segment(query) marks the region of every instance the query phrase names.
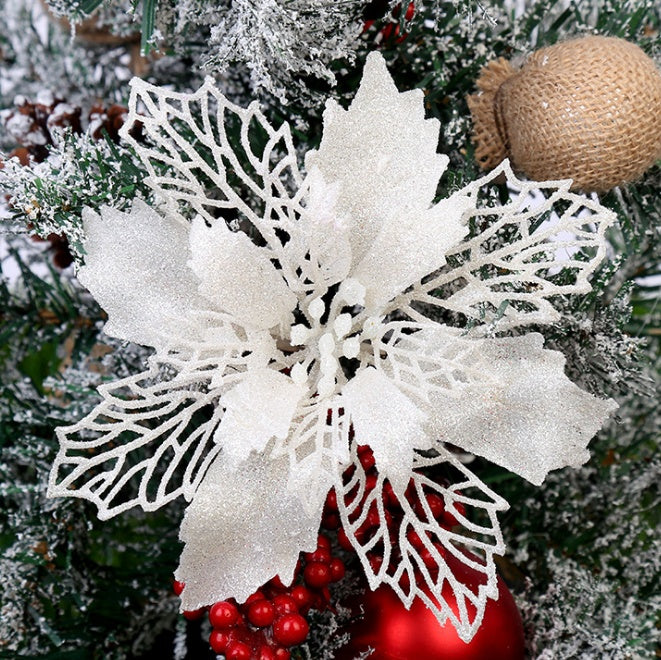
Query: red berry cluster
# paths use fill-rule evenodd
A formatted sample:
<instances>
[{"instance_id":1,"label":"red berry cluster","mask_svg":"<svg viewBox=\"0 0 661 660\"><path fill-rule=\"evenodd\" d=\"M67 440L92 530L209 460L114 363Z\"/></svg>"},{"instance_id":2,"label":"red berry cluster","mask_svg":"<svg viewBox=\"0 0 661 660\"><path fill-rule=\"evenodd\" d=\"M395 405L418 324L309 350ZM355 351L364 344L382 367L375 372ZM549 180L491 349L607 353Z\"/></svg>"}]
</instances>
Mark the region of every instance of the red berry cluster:
<instances>
[{"instance_id":1,"label":"red berry cluster","mask_svg":"<svg viewBox=\"0 0 661 660\"><path fill-rule=\"evenodd\" d=\"M383 488L383 503L384 509L383 522L375 502L371 504L365 520L355 533L357 541L362 545L368 543L375 535L382 522L389 528L390 539L398 539L404 515L401 501L394 492L390 483L386 481ZM349 517L352 523L361 515L364 503L377 484L377 473L373 451L366 444L357 447L358 460L366 474L365 487L361 504ZM339 545L348 552L354 549L344 529L339 529L340 524L336 490L331 490L328 494L321 525L327 529L338 529L337 535ZM459 524L456 517L446 509L443 497L434 491L425 493L424 497L432 518L444 528L449 529ZM419 553L428 570L436 569L436 561L424 541L413 529L409 528L406 532L407 540ZM405 492L406 499L422 522L428 522L428 515L412 479ZM376 572L380 569L384 560L381 546L377 543L374 549L367 554L372 569ZM401 552L395 546L391 556L392 567L401 560ZM345 496L345 503L350 506L357 495L357 486ZM428 540L442 556L447 552L439 542L430 537ZM345 473L345 480L350 479L355 469L352 465ZM463 514L465 510L462 504L456 503L454 507Z\"/></svg>"},{"instance_id":2,"label":"red berry cluster","mask_svg":"<svg viewBox=\"0 0 661 660\"><path fill-rule=\"evenodd\" d=\"M377 41L381 43L386 43L392 41L396 43L400 43L404 41L409 34L405 32L400 34L400 17L402 8L402 4L398 4L393 9L390 16L390 20L382 27L378 34ZM383 18L389 5L384 2L373 3L375 7L374 17ZM408 23L413 17L415 13L415 5L412 0L408 5L404 17L404 22ZM363 32L368 31L376 22L375 18L370 18L364 22Z\"/></svg>"},{"instance_id":3,"label":"red berry cluster","mask_svg":"<svg viewBox=\"0 0 661 660\"><path fill-rule=\"evenodd\" d=\"M237 604L233 599L217 602L212 607L183 613L187 619L201 618L208 609L210 622L213 628L209 641L214 652L225 655L226 660L288 660L290 656L289 648L304 643L310 629L305 616L311 609L325 610L330 602L329 584L340 580L345 574L344 562L332 555L330 538L319 534L317 549L311 553L304 553L296 568L292 586L286 587L277 576L253 594L242 604ZM175 581L174 590L178 596L183 590L184 584Z\"/></svg>"}]
</instances>

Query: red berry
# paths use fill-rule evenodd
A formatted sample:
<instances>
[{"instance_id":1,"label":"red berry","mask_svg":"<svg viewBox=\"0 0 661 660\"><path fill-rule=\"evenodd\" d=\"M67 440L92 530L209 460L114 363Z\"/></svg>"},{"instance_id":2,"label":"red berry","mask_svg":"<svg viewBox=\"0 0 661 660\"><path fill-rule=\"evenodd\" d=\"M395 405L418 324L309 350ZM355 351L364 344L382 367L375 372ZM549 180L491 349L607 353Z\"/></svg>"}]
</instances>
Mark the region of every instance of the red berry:
<instances>
[{"instance_id":1,"label":"red berry","mask_svg":"<svg viewBox=\"0 0 661 660\"><path fill-rule=\"evenodd\" d=\"M301 585L297 585L292 589L291 593L291 597L295 600L297 607L299 611L304 611L309 608L312 602L313 597L309 590L305 586Z\"/></svg>"},{"instance_id":2,"label":"red berry","mask_svg":"<svg viewBox=\"0 0 661 660\"><path fill-rule=\"evenodd\" d=\"M227 660L251 660L252 656L252 651L250 646L244 642L236 641L231 641L227 647L225 654Z\"/></svg>"},{"instance_id":3,"label":"red berry","mask_svg":"<svg viewBox=\"0 0 661 660\"><path fill-rule=\"evenodd\" d=\"M425 547L424 542L415 530L409 529L406 535L408 540L411 544L416 550L420 550Z\"/></svg>"},{"instance_id":4,"label":"red berry","mask_svg":"<svg viewBox=\"0 0 661 660\"><path fill-rule=\"evenodd\" d=\"M443 498L435 493L430 493L425 496L425 498L434 519L440 518L443 514L445 506ZM414 505L414 509L416 513L421 519L426 520L427 518L423 503L419 500L417 500Z\"/></svg>"},{"instance_id":5,"label":"red berry","mask_svg":"<svg viewBox=\"0 0 661 660\"><path fill-rule=\"evenodd\" d=\"M184 611L183 616L188 620L195 620L201 618L205 612L205 608L200 608L200 609Z\"/></svg>"},{"instance_id":6,"label":"red berry","mask_svg":"<svg viewBox=\"0 0 661 660\"><path fill-rule=\"evenodd\" d=\"M318 537L317 548L319 549L324 548L330 550L331 548L331 541L329 537L323 534L319 534Z\"/></svg>"},{"instance_id":7,"label":"red berry","mask_svg":"<svg viewBox=\"0 0 661 660\"><path fill-rule=\"evenodd\" d=\"M326 529L331 530L335 530L340 527L341 521L339 515L335 514L324 514L322 518L322 526Z\"/></svg>"},{"instance_id":8,"label":"red berry","mask_svg":"<svg viewBox=\"0 0 661 660\"><path fill-rule=\"evenodd\" d=\"M446 510L442 517L442 525L445 527L453 527L459 524L458 519L451 512ZM465 517L466 510L465 506L461 503L455 502L454 505L456 512Z\"/></svg>"},{"instance_id":9,"label":"red berry","mask_svg":"<svg viewBox=\"0 0 661 660\"><path fill-rule=\"evenodd\" d=\"M275 640L280 644L288 647L297 645L304 642L309 632L309 626L305 618L299 614L291 613L284 615L276 620L273 626L273 635Z\"/></svg>"},{"instance_id":10,"label":"red berry","mask_svg":"<svg viewBox=\"0 0 661 660\"><path fill-rule=\"evenodd\" d=\"M328 585L331 580L331 574L329 566L327 564L319 562L311 562L304 568L304 578L306 583L313 588L322 588Z\"/></svg>"},{"instance_id":11,"label":"red berry","mask_svg":"<svg viewBox=\"0 0 661 660\"><path fill-rule=\"evenodd\" d=\"M390 482L386 481L383 486L383 497L384 505L392 509L401 509L401 505L399 499L395 493L393 488Z\"/></svg>"},{"instance_id":12,"label":"red berry","mask_svg":"<svg viewBox=\"0 0 661 660\"><path fill-rule=\"evenodd\" d=\"M218 654L224 653L226 651L229 641L229 633L225 631L213 630L210 635L209 639L209 643L213 651Z\"/></svg>"},{"instance_id":13,"label":"red berry","mask_svg":"<svg viewBox=\"0 0 661 660\"><path fill-rule=\"evenodd\" d=\"M274 650L268 645L265 644L260 647L259 651L258 660L276 660L276 654Z\"/></svg>"},{"instance_id":14,"label":"red berry","mask_svg":"<svg viewBox=\"0 0 661 660\"><path fill-rule=\"evenodd\" d=\"M348 551L353 549L353 546L346 533L344 529L340 529L337 536L339 544L343 549Z\"/></svg>"},{"instance_id":15,"label":"red berry","mask_svg":"<svg viewBox=\"0 0 661 660\"><path fill-rule=\"evenodd\" d=\"M426 500L435 519L437 519L443 514L445 507L445 503L443 497L435 493L431 493L426 496Z\"/></svg>"},{"instance_id":16,"label":"red berry","mask_svg":"<svg viewBox=\"0 0 661 660\"><path fill-rule=\"evenodd\" d=\"M381 555L373 555L369 554L368 557L368 561L373 572L377 574L383 565L384 559Z\"/></svg>"},{"instance_id":17,"label":"red berry","mask_svg":"<svg viewBox=\"0 0 661 660\"><path fill-rule=\"evenodd\" d=\"M326 498L326 502L325 504L326 508L332 511L338 511L337 498L337 494L334 488L328 492Z\"/></svg>"},{"instance_id":18,"label":"red berry","mask_svg":"<svg viewBox=\"0 0 661 660\"><path fill-rule=\"evenodd\" d=\"M298 612L298 608L296 600L291 596L287 594L279 594L273 598L273 605L274 605L276 614L280 615L288 613L294 613Z\"/></svg>"},{"instance_id":19,"label":"red berry","mask_svg":"<svg viewBox=\"0 0 661 660\"><path fill-rule=\"evenodd\" d=\"M365 523L370 529L379 526L381 522L381 519L378 511L375 506L372 506L366 518Z\"/></svg>"},{"instance_id":20,"label":"red berry","mask_svg":"<svg viewBox=\"0 0 661 660\"><path fill-rule=\"evenodd\" d=\"M277 575L269 581L269 585L274 588L278 590L286 590L287 586L282 582L281 578Z\"/></svg>"},{"instance_id":21,"label":"red berry","mask_svg":"<svg viewBox=\"0 0 661 660\"><path fill-rule=\"evenodd\" d=\"M181 582L182 581L173 580L173 590L175 594L175 595L179 596L183 591L185 587L185 583Z\"/></svg>"},{"instance_id":22,"label":"red berry","mask_svg":"<svg viewBox=\"0 0 661 660\"><path fill-rule=\"evenodd\" d=\"M409 22L412 18L415 12L415 5L413 1L409 3L407 10L405 14L405 20Z\"/></svg>"},{"instance_id":23,"label":"red berry","mask_svg":"<svg viewBox=\"0 0 661 660\"><path fill-rule=\"evenodd\" d=\"M336 582L340 580L344 577L345 573L345 566L341 559L337 558L333 558L329 564L329 568L331 576L331 582Z\"/></svg>"},{"instance_id":24,"label":"red berry","mask_svg":"<svg viewBox=\"0 0 661 660\"><path fill-rule=\"evenodd\" d=\"M359 544L363 545L366 541L374 536L373 527L367 520L353 532L356 539Z\"/></svg>"},{"instance_id":25,"label":"red berry","mask_svg":"<svg viewBox=\"0 0 661 660\"><path fill-rule=\"evenodd\" d=\"M228 601L221 601L214 604L209 611L209 621L214 628L229 628L235 626L239 619L239 612L236 606L232 603Z\"/></svg>"},{"instance_id":26,"label":"red berry","mask_svg":"<svg viewBox=\"0 0 661 660\"><path fill-rule=\"evenodd\" d=\"M251 624L257 627L265 627L271 625L275 617L275 608L272 602L268 600L262 600L251 603L248 607L247 618Z\"/></svg>"},{"instance_id":27,"label":"red berry","mask_svg":"<svg viewBox=\"0 0 661 660\"><path fill-rule=\"evenodd\" d=\"M436 569L438 566L438 562L432 554L430 550L425 547L420 551L420 557L425 565L429 569Z\"/></svg>"},{"instance_id":28,"label":"red berry","mask_svg":"<svg viewBox=\"0 0 661 660\"><path fill-rule=\"evenodd\" d=\"M317 550L311 553L305 553L304 556L307 562L317 562L326 563L330 562L332 557L330 549L324 548L318 548Z\"/></svg>"},{"instance_id":29,"label":"red berry","mask_svg":"<svg viewBox=\"0 0 661 660\"><path fill-rule=\"evenodd\" d=\"M253 602L260 601L265 599L265 594L260 590L258 590L252 594L246 599L245 604L246 605L248 605Z\"/></svg>"},{"instance_id":30,"label":"red berry","mask_svg":"<svg viewBox=\"0 0 661 660\"><path fill-rule=\"evenodd\" d=\"M275 656L276 660L290 660L291 656L291 653L286 649L281 647L277 647L275 651Z\"/></svg>"},{"instance_id":31,"label":"red berry","mask_svg":"<svg viewBox=\"0 0 661 660\"><path fill-rule=\"evenodd\" d=\"M375 460L373 452L370 447L366 445L361 445L357 451L359 460L363 468L366 472L370 470L375 464Z\"/></svg>"},{"instance_id":32,"label":"red berry","mask_svg":"<svg viewBox=\"0 0 661 660\"><path fill-rule=\"evenodd\" d=\"M365 487L365 492L368 493L372 491L376 486L378 480L376 474L368 474L366 478Z\"/></svg>"},{"instance_id":33,"label":"red berry","mask_svg":"<svg viewBox=\"0 0 661 660\"><path fill-rule=\"evenodd\" d=\"M358 445L357 448L357 453L359 457L367 455L373 455L373 451L369 445L364 444L362 445Z\"/></svg>"}]
</instances>

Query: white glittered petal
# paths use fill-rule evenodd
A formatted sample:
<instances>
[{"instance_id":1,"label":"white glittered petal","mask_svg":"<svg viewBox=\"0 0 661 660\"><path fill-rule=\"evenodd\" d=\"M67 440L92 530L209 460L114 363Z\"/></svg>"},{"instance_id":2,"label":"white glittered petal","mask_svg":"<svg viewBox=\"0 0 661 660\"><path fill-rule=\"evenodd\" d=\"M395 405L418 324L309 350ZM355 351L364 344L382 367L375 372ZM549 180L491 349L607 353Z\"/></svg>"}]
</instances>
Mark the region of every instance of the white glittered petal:
<instances>
[{"instance_id":1,"label":"white glittered petal","mask_svg":"<svg viewBox=\"0 0 661 660\"><path fill-rule=\"evenodd\" d=\"M233 316L245 325L266 329L286 321L297 302L296 296L289 290L286 283L269 259L264 250L259 248L242 232L232 232L221 218L209 228L199 215L194 219L190 234L191 267L200 280L199 291L210 302Z\"/></svg>"},{"instance_id":2,"label":"white glittered petal","mask_svg":"<svg viewBox=\"0 0 661 660\"><path fill-rule=\"evenodd\" d=\"M543 338L540 334L532 333L521 337L477 340L475 350L466 360L467 367L483 372L486 382L482 385L474 383L467 386L459 399L439 395L433 396L430 411L435 411L432 427L440 440L449 442L488 459L516 473L537 485L541 484L549 471L567 466L579 466L589 459L588 443L617 405L611 400L600 399L582 390L564 375L565 358L560 352L543 349Z\"/></svg>"},{"instance_id":3,"label":"white glittered petal","mask_svg":"<svg viewBox=\"0 0 661 660\"><path fill-rule=\"evenodd\" d=\"M285 439L275 439L272 455L288 455L290 469L289 489L297 494L308 511L316 511L323 503L330 488L349 462L350 420L344 409L344 399L340 396L336 396L319 404L317 397L309 401L292 427L290 436Z\"/></svg>"},{"instance_id":4,"label":"white glittered petal","mask_svg":"<svg viewBox=\"0 0 661 660\"><path fill-rule=\"evenodd\" d=\"M464 315L478 326L496 324L500 332L518 326L555 322L560 314L548 299L554 296L587 292L591 290L590 276L602 261L607 251L606 230L617 218L613 212L585 196L569 192L570 181L540 182L518 180L506 160L496 169L461 189L457 194L472 196L474 208L466 212L472 231L472 236L447 252L448 261L453 266L415 285L412 291L398 299L398 309L414 320L438 317L437 307ZM489 191L492 183L504 176L507 180L510 199L502 204L496 203ZM562 269L565 276L559 280L551 276Z\"/></svg>"},{"instance_id":5,"label":"white glittered petal","mask_svg":"<svg viewBox=\"0 0 661 660\"><path fill-rule=\"evenodd\" d=\"M449 160L436 152L440 125L436 119L425 120L422 89L399 94L380 54L372 53L368 56L359 90L349 109L345 110L333 102L328 102L324 115L323 136L318 151L307 152L305 163L308 171L317 166L326 181L341 183L337 211L348 219L355 264L362 259L378 233L384 217L400 213L428 208L434 197L440 177Z\"/></svg>"},{"instance_id":6,"label":"white glittered petal","mask_svg":"<svg viewBox=\"0 0 661 660\"><path fill-rule=\"evenodd\" d=\"M404 606L408 606L417 598L422 599L442 625L450 621L463 641L468 643L478 630L483 618L488 599L498 597L497 577L494 554L502 554L505 547L496 513L507 508L505 501L493 492L443 447L436 456L427 458L415 453L406 494L396 494L401 515L393 517L384 506L385 475L377 473L375 484L368 486L368 476L353 445L352 449L353 469L336 484L338 507L343 529L362 563L370 588L375 589L382 584L388 584L397 594ZM451 527L436 520L426 498L430 495L441 499L444 512L451 515L456 523ZM437 483L424 474L424 469L442 465L445 483ZM368 556L380 553L383 561L376 564ZM449 591L457 607L452 607L446 597ZM410 543L414 533L421 545ZM369 516L370 532L366 534L364 529Z\"/></svg>"},{"instance_id":7,"label":"white glittered petal","mask_svg":"<svg viewBox=\"0 0 661 660\"><path fill-rule=\"evenodd\" d=\"M164 218L137 199L130 214L106 207L102 208L100 215L87 208L83 212L85 236L84 247L86 253L85 264L78 272L78 279L92 294L109 316L104 330L109 335L151 346L160 346L164 336L178 333L182 318L187 318L191 310L205 306L197 291L197 280L186 264L188 256L188 230L185 225L173 219Z\"/></svg>"},{"instance_id":8,"label":"white glittered petal","mask_svg":"<svg viewBox=\"0 0 661 660\"><path fill-rule=\"evenodd\" d=\"M465 358L475 350L475 341L463 336L462 330L430 322L420 323L401 321L393 321L379 326L380 332L371 339L374 350L375 366L382 371L396 384L399 389L424 408L433 400L434 393L458 398L470 382L484 383L484 374L478 369L470 369Z\"/></svg>"},{"instance_id":9,"label":"white glittered petal","mask_svg":"<svg viewBox=\"0 0 661 660\"><path fill-rule=\"evenodd\" d=\"M247 458L251 451L262 451L271 438L284 438L288 435L292 419L301 398L305 392L305 388L297 385L288 376L270 369L263 368L250 371L242 381L224 395L222 402L226 407L222 421L217 430L214 439L222 448L223 453L230 463L237 464Z\"/></svg>"},{"instance_id":10,"label":"white glittered petal","mask_svg":"<svg viewBox=\"0 0 661 660\"><path fill-rule=\"evenodd\" d=\"M155 510L181 495L191 500L208 466L218 451L213 441L213 434L220 420L222 410L216 405L216 394L208 389L211 372L206 364L188 363L183 371L177 372L171 364L166 371L157 360L152 359L149 371L99 386L102 401L88 415L75 424L56 429L60 447L51 471L48 489L49 497L71 496L89 500L98 506L100 519L107 519L138 505L146 511Z\"/></svg>"},{"instance_id":11,"label":"white glittered petal","mask_svg":"<svg viewBox=\"0 0 661 660\"><path fill-rule=\"evenodd\" d=\"M413 448L424 449L431 447L430 441L425 434L422 427L426 418L425 414L383 373L372 367L368 367L356 375L343 389L342 399L355 429L356 440L359 445L367 444L372 448L379 472L389 479L396 492L404 492L409 480L413 458Z\"/></svg>"},{"instance_id":12,"label":"white glittered petal","mask_svg":"<svg viewBox=\"0 0 661 660\"><path fill-rule=\"evenodd\" d=\"M457 244L467 233L467 228L461 220L463 214L472 204L472 200L467 196L454 195L426 211L390 216L385 221L375 241L352 275L366 287L365 307L376 311L412 284L445 265L445 251Z\"/></svg>"},{"instance_id":13,"label":"white glittered petal","mask_svg":"<svg viewBox=\"0 0 661 660\"><path fill-rule=\"evenodd\" d=\"M272 461L256 455L237 468L229 467L221 453L210 467L185 515L179 535L185 545L175 577L185 583L181 606L182 610L193 610L232 597L241 603L266 582L278 574L286 585L291 582L299 553L316 549L321 510L312 515L306 514L299 499L287 490L288 464L286 457Z\"/></svg>"},{"instance_id":14,"label":"white glittered petal","mask_svg":"<svg viewBox=\"0 0 661 660\"><path fill-rule=\"evenodd\" d=\"M275 228L287 230L299 208L291 193L299 187L302 181L288 123L283 122L275 129L260 110L256 101L244 109L230 102L209 77L195 93L178 93L167 87L158 87L136 77L132 79L127 118L120 131L122 138L134 148L148 175L144 182L151 186L173 214L185 208L190 216L199 214L212 224L218 216L218 210L232 211L255 228L273 251L280 249L282 245ZM137 121L148 140L136 140L131 130Z\"/></svg>"},{"instance_id":15,"label":"white glittered petal","mask_svg":"<svg viewBox=\"0 0 661 660\"><path fill-rule=\"evenodd\" d=\"M322 295L328 287L343 280L348 274L351 266L351 249L345 217L340 216L336 207L341 185L337 182L330 184L326 182L318 168L313 168L304 182L307 202L299 222L299 232L292 232L291 239L286 246L286 252L296 267L301 269L300 280L308 283L307 289L312 282Z\"/></svg>"}]
</instances>

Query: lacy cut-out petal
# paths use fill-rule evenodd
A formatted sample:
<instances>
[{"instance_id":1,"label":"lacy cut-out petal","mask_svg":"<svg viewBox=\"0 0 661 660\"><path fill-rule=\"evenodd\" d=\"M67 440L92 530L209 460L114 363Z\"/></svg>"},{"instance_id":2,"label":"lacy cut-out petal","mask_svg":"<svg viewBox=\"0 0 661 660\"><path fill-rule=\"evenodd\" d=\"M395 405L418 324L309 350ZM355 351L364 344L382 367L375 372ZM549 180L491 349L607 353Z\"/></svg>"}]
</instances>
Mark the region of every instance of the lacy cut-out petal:
<instances>
[{"instance_id":1,"label":"lacy cut-out petal","mask_svg":"<svg viewBox=\"0 0 661 660\"><path fill-rule=\"evenodd\" d=\"M502 554L505 548L496 512L507 509L507 503L494 493L444 448L435 457L425 457L416 453L406 494L393 493L393 489L386 490L387 479L379 472L372 487L354 446L352 450L353 466L336 486L338 507L343 528L360 559L371 590L382 584L390 585L405 605L410 605L416 597L424 601L443 626L449 618L462 640L469 642L480 626L488 598L497 598L498 592L494 554ZM444 511L441 516L434 516L426 498L431 494L441 499ZM396 525L386 512L384 503L394 504L394 497L401 512ZM457 614L444 596L444 591L449 587L457 607ZM436 470L436 479L431 479L418 469ZM368 517L379 522L366 532ZM378 562L370 563L370 554L379 557ZM444 478L437 474L443 470Z\"/></svg>"}]
</instances>

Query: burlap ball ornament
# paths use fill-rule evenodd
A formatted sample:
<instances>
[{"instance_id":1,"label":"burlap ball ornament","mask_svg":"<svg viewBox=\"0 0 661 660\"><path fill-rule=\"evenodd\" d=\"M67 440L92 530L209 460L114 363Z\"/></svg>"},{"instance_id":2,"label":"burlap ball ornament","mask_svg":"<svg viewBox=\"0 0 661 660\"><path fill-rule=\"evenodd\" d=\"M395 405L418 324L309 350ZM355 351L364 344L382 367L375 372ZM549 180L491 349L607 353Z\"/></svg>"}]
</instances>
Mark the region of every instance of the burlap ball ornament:
<instances>
[{"instance_id":1,"label":"burlap ball ornament","mask_svg":"<svg viewBox=\"0 0 661 660\"><path fill-rule=\"evenodd\" d=\"M491 169L508 157L514 169L535 180L573 179L572 189L602 192L636 179L661 156L661 74L653 62L638 46L618 38L595 36L586 36L538 50L518 69L502 58L485 65L477 82L478 93L467 98L474 124L473 140L476 145L476 158L483 169Z\"/></svg>"}]
</instances>

